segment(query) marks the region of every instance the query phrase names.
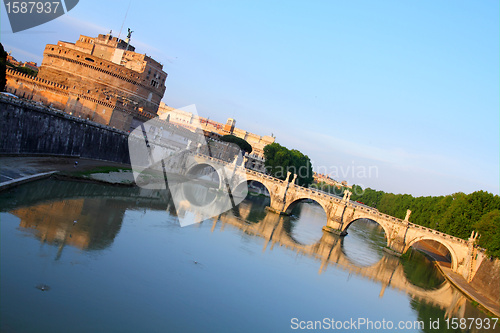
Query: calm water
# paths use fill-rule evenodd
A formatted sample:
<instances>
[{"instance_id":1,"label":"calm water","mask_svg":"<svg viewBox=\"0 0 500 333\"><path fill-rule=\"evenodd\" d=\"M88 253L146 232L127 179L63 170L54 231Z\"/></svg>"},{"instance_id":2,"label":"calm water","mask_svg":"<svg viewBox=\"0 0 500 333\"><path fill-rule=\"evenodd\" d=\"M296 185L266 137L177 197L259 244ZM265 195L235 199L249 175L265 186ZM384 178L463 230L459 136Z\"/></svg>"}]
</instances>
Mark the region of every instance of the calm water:
<instances>
[{"instance_id":1,"label":"calm water","mask_svg":"<svg viewBox=\"0 0 500 333\"><path fill-rule=\"evenodd\" d=\"M25 185L0 194L1 222L1 299L1 330L7 332L289 332L299 325L306 326L308 321L372 321L372 327L363 326L351 327L352 332L376 331L377 322L392 321L395 327L401 322L407 327L404 332L431 332L446 331L445 317L486 317L443 279L425 257L415 252L408 258L400 259L387 254L381 249L385 244L383 232L373 223L358 220L349 229L349 235L343 239L321 232L327 218L320 207L310 203L299 204L288 218L264 211L268 198L249 197L236 208L204 222L181 228L172 203L164 192L50 180ZM439 320L439 329L430 329L429 320ZM424 329L412 328L415 321L422 321Z\"/></svg>"}]
</instances>

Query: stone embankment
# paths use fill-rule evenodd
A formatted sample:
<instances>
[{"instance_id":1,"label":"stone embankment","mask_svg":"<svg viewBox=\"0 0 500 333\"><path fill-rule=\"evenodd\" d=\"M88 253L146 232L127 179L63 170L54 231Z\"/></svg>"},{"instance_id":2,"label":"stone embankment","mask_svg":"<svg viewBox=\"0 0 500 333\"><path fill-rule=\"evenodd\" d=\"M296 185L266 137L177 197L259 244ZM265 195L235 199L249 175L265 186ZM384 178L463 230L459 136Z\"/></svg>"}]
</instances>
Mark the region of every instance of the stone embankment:
<instances>
[{"instance_id":1,"label":"stone embankment","mask_svg":"<svg viewBox=\"0 0 500 333\"><path fill-rule=\"evenodd\" d=\"M44 155L76 157L130 164L128 146L128 133L116 129L45 107L34 105L26 101L0 97L0 155Z\"/></svg>"},{"instance_id":2,"label":"stone embankment","mask_svg":"<svg viewBox=\"0 0 500 333\"><path fill-rule=\"evenodd\" d=\"M500 317L500 296L499 291L500 281L499 277L500 267L500 259L483 260L481 265L472 282L468 283L461 275L456 273L451 270L450 265L446 258L436 252L434 248L428 246L424 243L420 243L417 250L423 253L432 259L445 278L471 300L477 303L488 312L496 317Z\"/></svg>"}]
</instances>

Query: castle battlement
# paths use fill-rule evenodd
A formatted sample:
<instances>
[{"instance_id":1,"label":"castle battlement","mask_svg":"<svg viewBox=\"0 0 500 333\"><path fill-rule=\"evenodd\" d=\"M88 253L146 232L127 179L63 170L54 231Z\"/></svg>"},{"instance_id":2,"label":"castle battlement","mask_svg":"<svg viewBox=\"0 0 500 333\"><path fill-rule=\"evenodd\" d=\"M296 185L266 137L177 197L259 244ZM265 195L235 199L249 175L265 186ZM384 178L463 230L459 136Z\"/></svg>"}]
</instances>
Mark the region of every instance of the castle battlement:
<instances>
[{"instance_id":1,"label":"castle battlement","mask_svg":"<svg viewBox=\"0 0 500 333\"><path fill-rule=\"evenodd\" d=\"M6 68L6 75L11 76L19 79L30 80L37 83L49 86L55 88L63 90L67 90L70 89L66 86L53 82L33 76L29 75L28 74L19 72L10 68Z\"/></svg>"},{"instance_id":2,"label":"castle battlement","mask_svg":"<svg viewBox=\"0 0 500 333\"><path fill-rule=\"evenodd\" d=\"M116 128L129 131L139 124L155 117L161 100L166 89L165 84L167 76L159 62L144 54L136 53L134 48L130 43L130 33L126 40L121 40L109 34L92 37L81 35L75 43L60 41L56 44L47 44L44 51L44 57L36 78L10 69L7 73L7 90L20 97L54 107L69 114L101 123Z\"/></svg>"}]
</instances>

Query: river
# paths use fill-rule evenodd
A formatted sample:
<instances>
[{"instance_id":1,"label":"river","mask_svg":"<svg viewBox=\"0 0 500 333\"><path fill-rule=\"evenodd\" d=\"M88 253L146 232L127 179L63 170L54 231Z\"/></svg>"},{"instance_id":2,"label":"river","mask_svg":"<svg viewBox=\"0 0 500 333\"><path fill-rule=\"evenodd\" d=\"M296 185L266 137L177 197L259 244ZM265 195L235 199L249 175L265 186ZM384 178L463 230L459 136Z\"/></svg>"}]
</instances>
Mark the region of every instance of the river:
<instances>
[{"instance_id":1,"label":"river","mask_svg":"<svg viewBox=\"0 0 500 333\"><path fill-rule=\"evenodd\" d=\"M405 332L451 332L452 322L459 322L460 318L479 318L482 325L491 320L444 279L426 257L415 251L400 259L383 251L386 240L380 227L369 220L352 223L344 239L321 231L327 217L319 205L308 202L297 205L288 218L264 210L269 200L265 197L249 196L235 208L197 224L181 227L174 205L166 192L59 180L41 180L0 193L1 244L0 259L0 290L1 332L291 332L307 328L362 332L397 330ZM478 329L475 323L471 332L499 332L499 325L493 330Z\"/></svg>"}]
</instances>

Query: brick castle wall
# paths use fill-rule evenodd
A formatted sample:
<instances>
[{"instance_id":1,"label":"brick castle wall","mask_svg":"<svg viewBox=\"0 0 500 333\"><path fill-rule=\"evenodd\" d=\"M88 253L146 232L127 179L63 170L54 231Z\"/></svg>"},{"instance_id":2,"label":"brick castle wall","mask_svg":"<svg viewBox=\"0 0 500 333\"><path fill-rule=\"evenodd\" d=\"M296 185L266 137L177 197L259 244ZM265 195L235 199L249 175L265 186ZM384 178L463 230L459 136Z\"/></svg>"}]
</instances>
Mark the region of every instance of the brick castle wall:
<instances>
[{"instance_id":1,"label":"brick castle wall","mask_svg":"<svg viewBox=\"0 0 500 333\"><path fill-rule=\"evenodd\" d=\"M120 130L129 131L133 120L146 121L154 117L154 114L141 110L132 110L118 107L93 93L82 92L76 89L38 77L33 77L7 68L6 76L7 80L6 91L14 94L20 97L45 105L74 116L83 119L91 120Z\"/></svg>"}]
</instances>

